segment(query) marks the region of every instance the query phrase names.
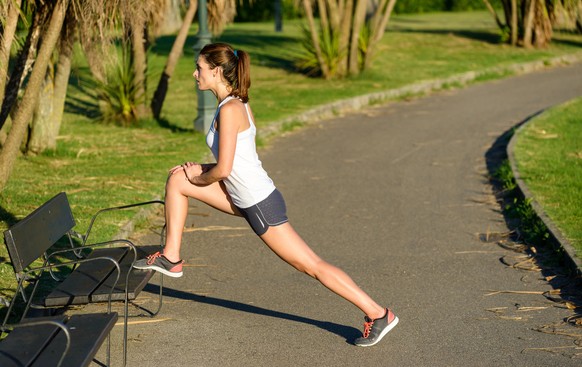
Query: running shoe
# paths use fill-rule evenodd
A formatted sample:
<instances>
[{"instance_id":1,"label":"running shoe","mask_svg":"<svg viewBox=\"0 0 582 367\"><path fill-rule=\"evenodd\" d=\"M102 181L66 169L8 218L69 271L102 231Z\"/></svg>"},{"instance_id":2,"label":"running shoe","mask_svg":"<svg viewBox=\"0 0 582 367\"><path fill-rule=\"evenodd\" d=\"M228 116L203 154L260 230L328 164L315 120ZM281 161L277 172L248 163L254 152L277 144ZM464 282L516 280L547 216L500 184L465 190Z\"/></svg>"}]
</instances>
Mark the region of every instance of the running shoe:
<instances>
[{"instance_id":1,"label":"running shoe","mask_svg":"<svg viewBox=\"0 0 582 367\"><path fill-rule=\"evenodd\" d=\"M133 264L134 268L143 270L148 269L152 269L156 271L160 272L171 277L177 278L183 276L182 268L183 260L174 263L169 261L164 255L159 252L149 255L147 258L138 260Z\"/></svg>"},{"instance_id":2,"label":"running shoe","mask_svg":"<svg viewBox=\"0 0 582 367\"><path fill-rule=\"evenodd\" d=\"M354 344L361 347L366 347L375 345L391 330L398 324L399 320L397 316L390 310L386 308L386 314L382 318L374 319L373 320L366 316L365 317L363 336L355 340Z\"/></svg>"}]
</instances>

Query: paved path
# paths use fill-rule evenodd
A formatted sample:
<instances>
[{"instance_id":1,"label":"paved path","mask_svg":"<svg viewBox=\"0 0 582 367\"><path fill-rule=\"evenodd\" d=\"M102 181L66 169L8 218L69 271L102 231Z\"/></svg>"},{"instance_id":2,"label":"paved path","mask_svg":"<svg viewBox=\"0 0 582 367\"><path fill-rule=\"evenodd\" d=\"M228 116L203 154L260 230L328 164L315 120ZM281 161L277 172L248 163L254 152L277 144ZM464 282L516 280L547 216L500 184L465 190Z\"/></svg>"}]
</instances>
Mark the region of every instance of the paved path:
<instances>
[{"instance_id":1,"label":"paved path","mask_svg":"<svg viewBox=\"0 0 582 367\"><path fill-rule=\"evenodd\" d=\"M392 307L402 321L378 347L360 349L347 343L360 334L363 319L359 311L306 276L297 273L272 254L238 218L227 217L198 204L192 206L183 252L188 264L183 278L166 280L167 293L163 310L153 323L140 323L130 326L129 366L471 366L580 366L582 357L570 338L535 331L549 325L576 333L561 321L571 313L538 294L503 293L486 296L493 291L547 291L552 289L539 272L522 271L504 266L498 259L515 254L479 239L479 233L502 233L508 231L487 179L486 154L498 138L528 116L582 94L582 63L441 93L407 102L398 102L314 125L280 138L261 152L262 160L286 198L292 224L322 257L342 268L376 299ZM119 361L119 346L114 346L114 360Z\"/></svg>"}]
</instances>

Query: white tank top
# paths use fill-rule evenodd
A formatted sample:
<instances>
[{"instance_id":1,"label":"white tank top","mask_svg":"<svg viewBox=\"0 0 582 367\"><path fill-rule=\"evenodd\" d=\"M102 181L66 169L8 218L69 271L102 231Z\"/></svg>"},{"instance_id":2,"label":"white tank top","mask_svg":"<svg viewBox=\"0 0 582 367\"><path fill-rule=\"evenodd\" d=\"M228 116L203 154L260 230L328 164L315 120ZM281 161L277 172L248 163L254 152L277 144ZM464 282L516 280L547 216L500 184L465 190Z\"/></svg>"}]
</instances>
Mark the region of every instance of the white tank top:
<instances>
[{"instance_id":1,"label":"white tank top","mask_svg":"<svg viewBox=\"0 0 582 367\"><path fill-rule=\"evenodd\" d=\"M269 196L275 189L275 185L263 168L257 154L255 141L256 129L247 104L244 104L246 110L250 125L248 129L238 133L236 146L232 170L230 174L224 181L226 189L236 206L243 209L257 204ZM222 101L218 106L212 123L206 137L206 142L218 162L219 151L219 132L215 129L216 120L223 104L236 97L229 96Z\"/></svg>"}]
</instances>

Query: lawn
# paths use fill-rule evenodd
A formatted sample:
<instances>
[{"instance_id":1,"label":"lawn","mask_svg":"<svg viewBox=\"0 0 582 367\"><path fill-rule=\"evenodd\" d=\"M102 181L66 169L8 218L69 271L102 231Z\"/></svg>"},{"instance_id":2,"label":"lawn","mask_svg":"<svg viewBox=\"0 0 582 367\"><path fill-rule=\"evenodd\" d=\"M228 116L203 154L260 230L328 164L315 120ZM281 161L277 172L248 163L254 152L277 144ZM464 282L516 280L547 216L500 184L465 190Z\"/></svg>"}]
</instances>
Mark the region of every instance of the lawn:
<instances>
[{"instance_id":1,"label":"lawn","mask_svg":"<svg viewBox=\"0 0 582 367\"><path fill-rule=\"evenodd\" d=\"M522 179L527 186L536 201L541 205L548 216L555 224L576 250L578 257L582 257L582 98L563 105L552 108L532 120L520 131L515 144L514 151L516 163Z\"/></svg>"}]
</instances>

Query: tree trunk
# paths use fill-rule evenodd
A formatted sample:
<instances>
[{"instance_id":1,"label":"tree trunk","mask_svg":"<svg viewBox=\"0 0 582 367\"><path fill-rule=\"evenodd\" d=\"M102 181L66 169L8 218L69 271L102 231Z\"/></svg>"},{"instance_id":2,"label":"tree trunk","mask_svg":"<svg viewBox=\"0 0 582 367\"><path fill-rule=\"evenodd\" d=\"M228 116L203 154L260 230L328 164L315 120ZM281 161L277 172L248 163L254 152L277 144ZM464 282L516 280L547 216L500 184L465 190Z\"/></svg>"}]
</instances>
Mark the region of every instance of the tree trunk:
<instances>
[{"instance_id":1,"label":"tree trunk","mask_svg":"<svg viewBox=\"0 0 582 367\"><path fill-rule=\"evenodd\" d=\"M11 74L10 79L6 88L4 98L1 102L2 104L0 111L0 129L2 129L7 119L17 100L18 95L22 82L26 77L34 60L43 24L45 25L46 9L36 9L34 13L32 22L25 43L20 52Z\"/></svg>"},{"instance_id":2,"label":"tree trunk","mask_svg":"<svg viewBox=\"0 0 582 367\"><path fill-rule=\"evenodd\" d=\"M364 23L366 14L367 0L358 0L356 6L353 18L353 21L351 29L351 37L350 44L349 59L348 66L349 74L353 75L357 75L360 71L359 48L359 40Z\"/></svg>"},{"instance_id":3,"label":"tree trunk","mask_svg":"<svg viewBox=\"0 0 582 367\"><path fill-rule=\"evenodd\" d=\"M8 15L3 28L3 33L0 37L0 104L4 98L9 62L11 45L14 38L15 33L19 17L19 11L21 0L8 1Z\"/></svg>"},{"instance_id":4,"label":"tree trunk","mask_svg":"<svg viewBox=\"0 0 582 367\"><path fill-rule=\"evenodd\" d=\"M0 152L0 191L3 191L7 183L18 155L19 148L36 104L38 97L46 72L47 66L59 37L60 31L64 21L69 0L57 0L52 12L50 22L45 31L42 44L39 51L21 102L14 114L12 121L12 127L6 140L5 144Z\"/></svg>"},{"instance_id":5,"label":"tree trunk","mask_svg":"<svg viewBox=\"0 0 582 367\"><path fill-rule=\"evenodd\" d=\"M365 56L364 65L364 69L369 68L375 51L385 32L387 25L397 0L389 0L383 13L379 7L377 17L378 15L379 22L373 22L371 38L369 45L367 54Z\"/></svg>"},{"instance_id":6,"label":"tree trunk","mask_svg":"<svg viewBox=\"0 0 582 367\"><path fill-rule=\"evenodd\" d=\"M339 34L339 42L338 49L340 57L337 68L337 72L340 77L346 75L349 69L349 44L351 27L353 16L352 17L353 9L353 0L346 0L343 9Z\"/></svg>"},{"instance_id":7,"label":"tree trunk","mask_svg":"<svg viewBox=\"0 0 582 367\"><path fill-rule=\"evenodd\" d=\"M534 22L536 5L537 0L529 0L526 12L524 14L524 23L523 27L524 27L523 45L526 49L532 47L532 42Z\"/></svg>"},{"instance_id":8,"label":"tree trunk","mask_svg":"<svg viewBox=\"0 0 582 367\"><path fill-rule=\"evenodd\" d=\"M314 19L310 1L308 0L303 0L304 8L308 22L313 43L316 54L317 59L324 78L328 79L330 76L328 67L323 57L319 41L318 32Z\"/></svg>"},{"instance_id":9,"label":"tree trunk","mask_svg":"<svg viewBox=\"0 0 582 367\"><path fill-rule=\"evenodd\" d=\"M551 42L552 34L552 26L550 16L548 12L548 9L544 1L545 0L536 0L536 7L534 23L534 45L538 48L545 47Z\"/></svg>"},{"instance_id":10,"label":"tree trunk","mask_svg":"<svg viewBox=\"0 0 582 367\"><path fill-rule=\"evenodd\" d=\"M518 17L517 0L511 0L511 24L511 43L513 46L517 45L518 37Z\"/></svg>"},{"instance_id":11,"label":"tree trunk","mask_svg":"<svg viewBox=\"0 0 582 367\"><path fill-rule=\"evenodd\" d=\"M489 1L490 0L483 0L484 4L485 2L486 7L491 14L494 18L499 28L502 29L504 28L504 25L499 18L496 11L495 10Z\"/></svg>"},{"instance_id":12,"label":"tree trunk","mask_svg":"<svg viewBox=\"0 0 582 367\"><path fill-rule=\"evenodd\" d=\"M45 148L45 141L48 139L51 132L51 120L50 118L53 113L54 103L54 67L49 65L43 82L42 87L33 115L33 119L28 137L28 141L25 145L26 151L35 154L41 153Z\"/></svg>"},{"instance_id":13,"label":"tree trunk","mask_svg":"<svg viewBox=\"0 0 582 367\"><path fill-rule=\"evenodd\" d=\"M76 21L70 7L66 21L61 33L61 38L59 50L59 56L56 71L51 67L47 68L47 74L41 95L35 112L27 149L28 153L38 154L46 150L56 149L58 136L60 131L71 69L73 51L75 36Z\"/></svg>"},{"instance_id":14,"label":"tree trunk","mask_svg":"<svg viewBox=\"0 0 582 367\"><path fill-rule=\"evenodd\" d=\"M185 14L181 29L174 42L170 53L168 57L164 71L161 76L156 90L151 103L151 107L153 115L156 119L159 119L164 101L166 96L170 80L173 74L176 65L182 53L184 45L186 41L190 27L197 9L197 1L190 1L190 5L186 14Z\"/></svg>"},{"instance_id":15,"label":"tree trunk","mask_svg":"<svg viewBox=\"0 0 582 367\"><path fill-rule=\"evenodd\" d=\"M145 72L146 74L147 63L145 45L146 41L145 36L145 22L138 16L130 20L132 52L132 59L134 70L135 79L134 80L134 85L136 89L136 110L139 119L147 115L147 110L145 102L146 96L146 90L145 85L146 81Z\"/></svg>"}]
</instances>

